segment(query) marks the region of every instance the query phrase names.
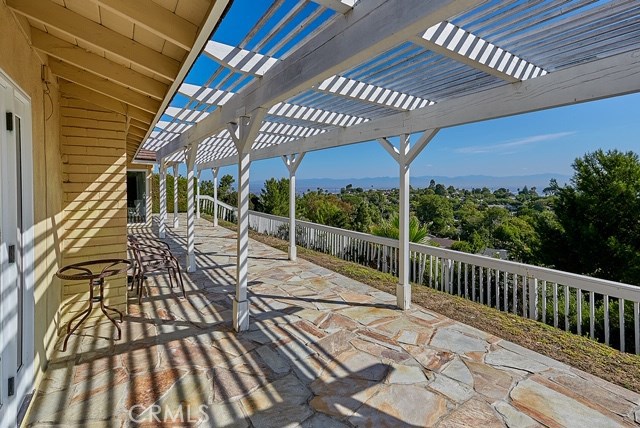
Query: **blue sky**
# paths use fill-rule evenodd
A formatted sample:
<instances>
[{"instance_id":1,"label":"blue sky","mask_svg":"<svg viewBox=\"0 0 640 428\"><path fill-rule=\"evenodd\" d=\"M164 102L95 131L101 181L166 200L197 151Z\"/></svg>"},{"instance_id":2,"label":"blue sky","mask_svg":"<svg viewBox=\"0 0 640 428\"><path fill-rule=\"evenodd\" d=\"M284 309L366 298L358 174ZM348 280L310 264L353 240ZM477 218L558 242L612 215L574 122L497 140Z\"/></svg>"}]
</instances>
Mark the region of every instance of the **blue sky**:
<instances>
[{"instance_id":1,"label":"blue sky","mask_svg":"<svg viewBox=\"0 0 640 428\"><path fill-rule=\"evenodd\" d=\"M438 176L484 175L499 176L526 175L541 173L572 174L571 164L575 158L600 148L606 149L632 150L640 154L640 94L620 97L450 128L442 130L413 162L411 172L415 176L433 175ZM302 178L345 178L397 176L397 167L388 154L375 141L308 153L299 167L297 177ZM253 162L251 168L251 181L262 181L268 178L288 176L281 158ZM236 175L236 166L223 167L220 173ZM202 179L211 180L211 170L202 172Z\"/></svg>"}]
</instances>

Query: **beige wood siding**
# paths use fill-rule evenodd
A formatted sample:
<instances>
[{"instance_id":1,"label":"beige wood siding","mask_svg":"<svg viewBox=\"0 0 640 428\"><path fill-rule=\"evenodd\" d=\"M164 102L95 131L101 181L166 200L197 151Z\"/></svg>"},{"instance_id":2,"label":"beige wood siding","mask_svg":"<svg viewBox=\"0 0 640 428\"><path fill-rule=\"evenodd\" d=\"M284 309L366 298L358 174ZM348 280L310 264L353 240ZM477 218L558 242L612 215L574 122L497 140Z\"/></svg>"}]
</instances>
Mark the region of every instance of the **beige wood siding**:
<instances>
[{"instance_id":1,"label":"beige wood siding","mask_svg":"<svg viewBox=\"0 0 640 428\"><path fill-rule=\"evenodd\" d=\"M106 110L85 101L63 97L61 101L61 128L62 184L64 195L63 208L64 214L63 265L102 258L126 258L127 215L126 206L126 120L124 116ZM64 324L71 317L87 307L88 297L88 283L65 281L63 288L62 319ZM126 279L124 275L107 281L107 304L124 311L126 306ZM96 310L93 315L101 315Z\"/></svg>"},{"instance_id":2,"label":"beige wood siding","mask_svg":"<svg viewBox=\"0 0 640 428\"><path fill-rule=\"evenodd\" d=\"M60 151L59 104L58 85L52 80L45 85L41 79L43 60L30 46L27 36L22 30L17 20L5 5L5 2L0 2L0 68L30 97L32 114L32 124L34 207L34 226L35 244L34 248L35 272L35 314L28 314L34 317L34 332L35 364L36 387L54 350L60 325L59 310L62 293L60 281L54 276L61 263L60 243L62 232L62 193L61 176L62 172Z\"/></svg>"}]
</instances>

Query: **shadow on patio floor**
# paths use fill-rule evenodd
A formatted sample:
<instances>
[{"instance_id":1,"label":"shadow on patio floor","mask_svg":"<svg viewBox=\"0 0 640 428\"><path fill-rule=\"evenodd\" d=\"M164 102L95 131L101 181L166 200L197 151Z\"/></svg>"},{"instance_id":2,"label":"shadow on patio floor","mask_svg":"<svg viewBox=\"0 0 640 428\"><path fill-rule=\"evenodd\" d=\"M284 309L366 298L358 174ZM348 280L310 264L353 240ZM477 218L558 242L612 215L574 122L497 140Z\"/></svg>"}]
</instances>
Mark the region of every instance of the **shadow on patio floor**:
<instances>
[{"instance_id":1,"label":"shadow on patio floor","mask_svg":"<svg viewBox=\"0 0 640 428\"><path fill-rule=\"evenodd\" d=\"M419 308L401 312L393 307L396 298L304 261L292 262L280 258L278 250L250 241L250 278L251 325L249 331L237 335L231 328L232 297L235 290L235 265L229 262L236 241L218 238L230 232L198 221L198 236L203 238L197 264L208 267L184 276L189 300L170 289L166 275L148 277L149 293L140 306L133 295L129 301L129 313L123 324L123 339L114 343L111 324L87 325L71 339L67 353L56 350L28 417L30 425L99 426L167 426L276 427L298 424L305 427L377 426L487 426L560 425L631 426L640 396L493 336ZM166 239L180 260L184 260L184 234L178 229Z\"/></svg>"}]
</instances>

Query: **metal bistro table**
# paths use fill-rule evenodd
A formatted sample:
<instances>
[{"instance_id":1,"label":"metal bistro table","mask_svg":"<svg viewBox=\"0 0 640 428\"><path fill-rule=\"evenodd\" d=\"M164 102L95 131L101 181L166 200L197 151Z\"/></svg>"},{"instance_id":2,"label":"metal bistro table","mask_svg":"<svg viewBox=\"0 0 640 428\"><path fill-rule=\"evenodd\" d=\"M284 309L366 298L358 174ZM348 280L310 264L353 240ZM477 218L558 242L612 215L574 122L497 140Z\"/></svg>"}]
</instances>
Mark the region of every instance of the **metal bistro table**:
<instances>
[{"instance_id":1,"label":"metal bistro table","mask_svg":"<svg viewBox=\"0 0 640 428\"><path fill-rule=\"evenodd\" d=\"M67 344L70 337L81 324L88 318L92 311L94 303L100 303L100 309L104 314L117 329L117 336L116 340L120 340L121 336L121 328L113 317L109 315L109 310L119 315L119 321L122 322L123 318L123 313L115 308L107 306L104 301L104 279L122 274L126 274L127 270L132 266L132 261L124 259L99 259L90 261L78 263L66 266L59 269L56 275L59 279L77 281L87 280L89 283L89 306L87 310L73 317L67 324L67 334L64 341L63 348L63 353L67 348ZM73 322L80 317L82 317L75 326L72 327ZM99 293L95 292L99 286Z\"/></svg>"}]
</instances>

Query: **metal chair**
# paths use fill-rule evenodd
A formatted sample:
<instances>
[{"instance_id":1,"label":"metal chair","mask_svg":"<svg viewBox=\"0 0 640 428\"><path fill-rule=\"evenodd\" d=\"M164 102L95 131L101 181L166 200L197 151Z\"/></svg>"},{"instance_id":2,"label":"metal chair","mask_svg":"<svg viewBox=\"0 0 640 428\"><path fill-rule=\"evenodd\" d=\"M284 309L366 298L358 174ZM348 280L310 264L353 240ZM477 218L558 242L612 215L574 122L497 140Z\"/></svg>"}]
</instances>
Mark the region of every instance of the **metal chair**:
<instances>
[{"instance_id":1,"label":"metal chair","mask_svg":"<svg viewBox=\"0 0 640 428\"><path fill-rule=\"evenodd\" d=\"M183 297L187 298L181 271L180 265L177 259L171 252L168 245L162 241L146 238L140 239L132 236L129 240L129 245L135 259L133 275L132 288L135 286L139 304L141 303L143 286L147 278L147 274L157 273L166 271L169 275L169 280L171 288L175 287L173 278L181 288Z\"/></svg>"}]
</instances>

